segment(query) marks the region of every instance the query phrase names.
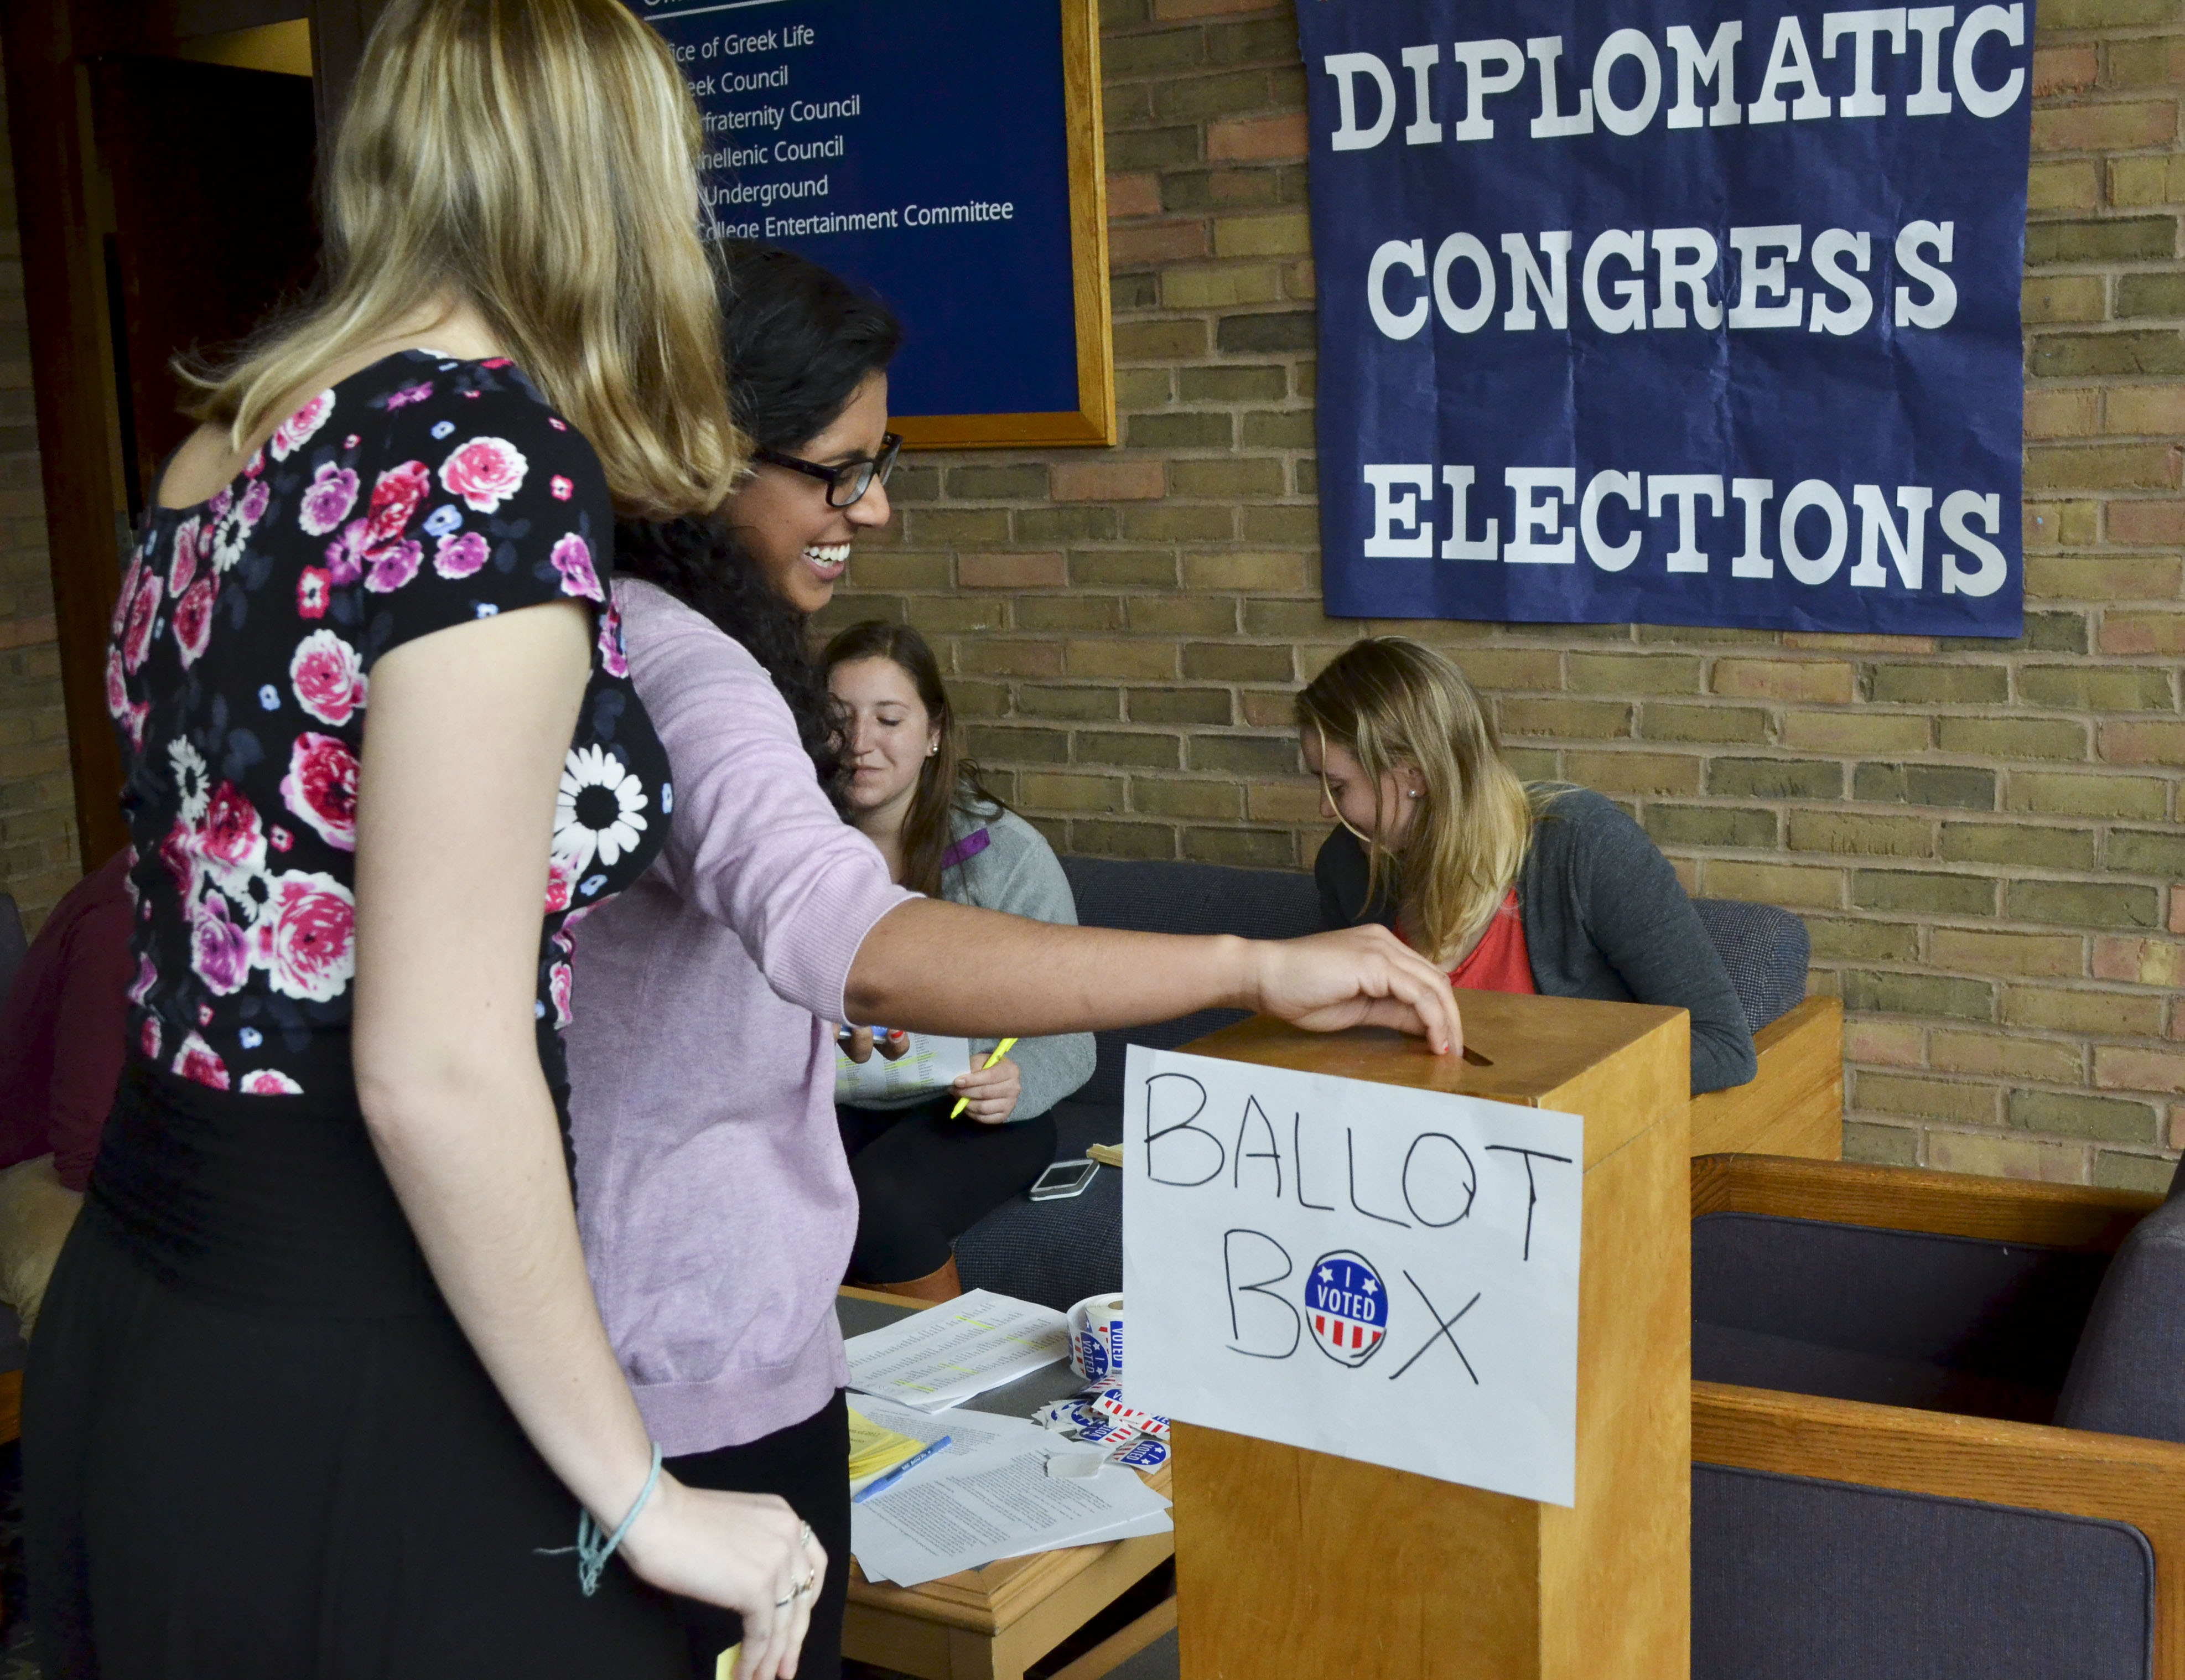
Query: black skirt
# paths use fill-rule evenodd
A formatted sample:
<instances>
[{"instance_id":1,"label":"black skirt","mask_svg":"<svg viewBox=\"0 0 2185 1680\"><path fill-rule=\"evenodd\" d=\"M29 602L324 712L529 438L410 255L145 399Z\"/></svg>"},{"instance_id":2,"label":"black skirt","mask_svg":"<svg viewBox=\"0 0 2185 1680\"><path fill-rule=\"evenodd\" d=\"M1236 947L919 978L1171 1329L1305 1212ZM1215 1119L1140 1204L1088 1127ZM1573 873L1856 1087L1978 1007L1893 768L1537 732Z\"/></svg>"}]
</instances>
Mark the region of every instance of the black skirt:
<instances>
[{"instance_id":1,"label":"black skirt","mask_svg":"<svg viewBox=\"0 0 2185 1680\"><path fill-rule=\"evenodd\" d=\"M522 1435L442 1300L353 1106L219 1093L136 1063L124 1077L82 1212L54 1273L27 1365L22 1433L30 1605L46 1680L377 1680L377 1677L685 1677L690 1666L671 1604L615 1562L593 1598L581 1595L574 1558L541 1554L573 1543L579 1507Z\"/></svg>"}]
</instances>

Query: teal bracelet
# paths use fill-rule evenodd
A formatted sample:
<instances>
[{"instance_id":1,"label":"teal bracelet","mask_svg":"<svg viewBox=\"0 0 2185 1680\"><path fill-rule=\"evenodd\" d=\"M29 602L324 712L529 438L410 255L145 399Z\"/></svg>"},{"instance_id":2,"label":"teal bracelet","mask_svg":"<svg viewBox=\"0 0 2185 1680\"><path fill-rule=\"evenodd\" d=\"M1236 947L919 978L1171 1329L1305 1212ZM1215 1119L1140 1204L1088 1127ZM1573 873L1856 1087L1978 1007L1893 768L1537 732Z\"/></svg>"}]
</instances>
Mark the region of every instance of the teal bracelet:
<instances>
[{"instance_id":1,"label":"teal bracelet","mask_svg":"<svg viewBox=\"0 0 2185 1680\"><path fill-rule=\"evenodd\" d=\"M588 1598L595 1594L606 1567L647 1504L657 1486L662 1468L662 1452L657 1442L651 1446L651 1465L647 1478L622 1523L611 1535L604 1535L588 1509L580 1515L577 1542L574 1548L540 1548L540 1555L567 1555L573 1550L577 1555L580 1590Z\"/></svg>"}]
</instances>

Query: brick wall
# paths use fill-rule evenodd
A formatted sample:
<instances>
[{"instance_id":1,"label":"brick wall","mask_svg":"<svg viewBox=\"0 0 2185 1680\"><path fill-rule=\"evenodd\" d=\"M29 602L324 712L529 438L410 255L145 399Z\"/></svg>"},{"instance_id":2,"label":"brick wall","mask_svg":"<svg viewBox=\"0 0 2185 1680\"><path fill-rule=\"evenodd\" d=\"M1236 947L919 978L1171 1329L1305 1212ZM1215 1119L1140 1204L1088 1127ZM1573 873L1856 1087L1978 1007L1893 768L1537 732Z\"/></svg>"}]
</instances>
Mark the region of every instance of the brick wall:
<instances>
[{"instance_id":1,"label":"brick wall","mask_svg":"<svg viewBox=\"0 0 2185 1680\"><path fill-rule=\"evenodd\" d=\"M1450 649L1486 692L1523 771L1590 784L1628 804L1698 892L1774 901L1803 914L1814 938L1813 988L1846 999L1849 1153L1862 1158L2100 1184L2156 1185L2185 1126L2185 836L2176 822L2185 742L2177 669L2184 648L2185 276L2177 264L2185 163L2177 139L2185 44L2180 0L2045 0L2040 10L2026 300L2027 328L2026 636L2009 643L1625 627L1400 626ZM1083 853L1308 866L1322 833L1288 727L1291 692L1361 626L1321 613L1314 492L1314 281L1305 212L1304 81L1291 11L1238 0L1105 0L1104 42L1121 450L920 456L898 473L899 521L860 555L830 619L904 616L941 644L979 757L1059 845Z\"/></svg>"},{"instance_id":2,"label":"brick wall","mask_svg":"<svg viewBox=\"0 0 2185 1680\"><path fill-rule=\"evenodd\" d=\"M0 109L0 890L15 897L31 930L80 875L74 799L61 692L35 423L14 179L8 160L3 109Z\"/></svg>"}]
</instances>

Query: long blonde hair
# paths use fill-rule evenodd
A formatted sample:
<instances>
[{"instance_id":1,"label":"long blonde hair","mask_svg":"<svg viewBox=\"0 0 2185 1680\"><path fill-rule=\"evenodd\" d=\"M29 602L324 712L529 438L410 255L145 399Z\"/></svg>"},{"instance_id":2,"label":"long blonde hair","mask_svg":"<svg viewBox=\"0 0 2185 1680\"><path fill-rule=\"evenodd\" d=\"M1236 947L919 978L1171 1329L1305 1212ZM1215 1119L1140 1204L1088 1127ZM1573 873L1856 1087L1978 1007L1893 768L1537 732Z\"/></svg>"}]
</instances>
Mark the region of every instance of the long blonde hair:
<instances>
[{"instance_id":1,"label":"long blonde hair","mask_svg":"<svg viewBox=\"0 0 2185 1680\"><path fill-rule=\"evenodd\" d=\"M666 43L618 0L392 0L375 24L334 148L325 200L330 291L321 304L281 324L224 370L182 374L200 394L193 417L225 426L236 449L266 427L283 398L440 294L458 294L478 307L500 343L597 451L620 512L657 518L712 510L726 496L742 466L742 443L729 417L714 284L699 236L696 161L702 130Z\"/></svg>"},{"instance_id":2,"label":"long blonde hair","mask_svg":"<svg viewBox=\"0 0 2185 1680\"><path fill-rule=\"evenodd\" d=\"M1436 960L1454 960L1471 946L1506 898L1522 865L1540 810L1558 789L1529 790L1504 760L1489 713L1457 665L1438 652L1408 638L1381 636L1354 642L1297 696L1299 725L1355 756L1379 804L1387 776L1402 766L1416 770L1424 784L1420 805L1401 848L1393 852L1372 836L1359 833L1369 858L1368 904L1388 885L1403 910L1407 938Z\"/></svg>"}]
</instances>

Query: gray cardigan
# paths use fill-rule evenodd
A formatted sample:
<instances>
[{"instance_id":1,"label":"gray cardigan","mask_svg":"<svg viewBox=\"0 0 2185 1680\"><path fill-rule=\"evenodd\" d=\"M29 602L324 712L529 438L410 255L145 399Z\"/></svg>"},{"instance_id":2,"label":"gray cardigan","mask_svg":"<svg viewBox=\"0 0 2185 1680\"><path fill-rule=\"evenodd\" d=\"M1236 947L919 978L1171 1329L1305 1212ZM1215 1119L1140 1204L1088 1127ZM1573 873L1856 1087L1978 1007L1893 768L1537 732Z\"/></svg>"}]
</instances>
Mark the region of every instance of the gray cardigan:
<instances>
[{"instance_id":1,"label":"gray cardigan","mask_svg":"<svg viewBox=\"0 0 2185 1680\"><path fill-rule=\"evenodd\" d=\"M942 896L948 900L1060 925L1076 926L1074 896L1059 860L1047 842L1027 821L1004 809L992 815L968 815L959 809L952 813L952 854L963 859L943 870ZM1086 1084L1095 1069L1095 1042L1090 1033L1022 1039L1009 1055L1021 1071L1022 1089L1012 1121L1036 1118ZM998 1040L974 1040L975 1051L990 1051ZM975 837L983 831L987 841L981 847Z\"/></svg>"},{"instance_id":2,"label":"gray cardigan","mask_svg":"<svg viewBox=\"0 0 2185 1680\"><path fill-rule=\"evenodd\" d=\"M1747 1083L1758 1074L1757 1057L1741 1005L1716 949L1668 863L1641 829L1613 803L1587 789L1562 791L1543 811L1515 885L1534 985L1541 994L1667 1005L1686 1009L1691 1018L1691 1089L1694 1095ZM1333 928L1373 921L1394 927L1394 910L1384 901L1367 905L1368 862L1363 848L1347 829L1338 827L1322 846L1315 865L1324 923Z\"/></svg>"}]
</instances>

